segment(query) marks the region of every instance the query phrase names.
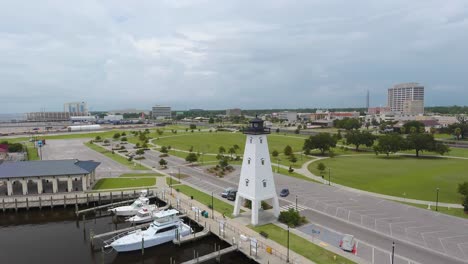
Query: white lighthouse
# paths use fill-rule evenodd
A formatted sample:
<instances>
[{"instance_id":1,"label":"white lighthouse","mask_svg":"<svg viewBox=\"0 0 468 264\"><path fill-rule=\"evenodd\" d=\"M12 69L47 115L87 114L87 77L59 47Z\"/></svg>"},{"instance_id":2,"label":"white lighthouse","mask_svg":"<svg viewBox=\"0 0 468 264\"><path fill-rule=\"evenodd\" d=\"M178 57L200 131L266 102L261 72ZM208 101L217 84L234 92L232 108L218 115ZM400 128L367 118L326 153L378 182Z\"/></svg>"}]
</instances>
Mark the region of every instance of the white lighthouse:
<instances>
[{"instance_id":1,"label":"white lighthouse","mask_svg":"<svg viewBox=\"0 0 468 264\"><path fill-rule=\"evenodd\" d=\"M258 214L261 206L261 201L271 199L275 216L279 217L279 204L271 165L267 139L267 135L270 134L270 129L263 126L264 121L257 118L250 121L250 126L243 131L247 136L240 177L233 215L236 216L240 213L240 207L244 199L251 200L251 221L252 225L257 225L259 216Z\"/></svg>"}]
</instances>

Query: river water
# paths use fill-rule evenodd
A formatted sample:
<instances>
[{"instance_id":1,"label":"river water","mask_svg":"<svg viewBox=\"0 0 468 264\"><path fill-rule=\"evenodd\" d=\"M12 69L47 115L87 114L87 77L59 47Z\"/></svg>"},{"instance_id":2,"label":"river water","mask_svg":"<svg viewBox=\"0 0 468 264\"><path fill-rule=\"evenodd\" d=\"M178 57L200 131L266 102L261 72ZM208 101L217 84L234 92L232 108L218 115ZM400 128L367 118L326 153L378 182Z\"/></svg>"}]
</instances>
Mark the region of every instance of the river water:
<instances>
[{"instance_id":1,"label":"river water","mask_svg":"<svg viewBox=\"0 0 468 264\"><path fill-rule=\"evenodd\" d=\"M128 264L135 263L170 263L171 257L178 263L192 259L195 249L200 256L214 251L214 244L221 245L221 249L230 246L213 235L194 242L179 246L169 243L144 250L143 257L141 251L126 253L117 253L108 249L103 253L101 249L96 246L95 250L91 249L89 239L91 230L96 234L112 231L117 225L118 229L128 227L127 223L114 223L116 219L109 215L88 215L85 221L81 218L77 222L73 208L57 208L51 209L33 209L26 211L0 213L0 263L4 264L61 263L71 264L94 263L124 263ZM255 263L242 254L237 252L222 256L221 263ZM204 263L216 263L215 260Z\"/></svg>"}]
</instances>

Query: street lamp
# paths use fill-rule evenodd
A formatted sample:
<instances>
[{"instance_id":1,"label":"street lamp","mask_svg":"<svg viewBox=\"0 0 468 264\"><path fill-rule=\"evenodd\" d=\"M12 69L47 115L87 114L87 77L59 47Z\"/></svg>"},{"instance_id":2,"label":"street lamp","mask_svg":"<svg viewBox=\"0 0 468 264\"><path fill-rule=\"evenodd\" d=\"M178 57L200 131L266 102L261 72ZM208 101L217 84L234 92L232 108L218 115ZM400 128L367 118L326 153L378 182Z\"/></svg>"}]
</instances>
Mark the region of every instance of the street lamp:
<instances>
[{"instance_id":1,"label":"street lamp","mask_svg":"<svg viewBox=\"0 0 468 264\"><path fill-rule=\"evenodd\" d=\"M392 256L391 260L391 264L394 264L394 253L395 247L395 243L393 240L392 245L392 254L391 258Z\"/></svg>"},{"instance_id":2,"label":"street lamp","mask_svg":"<svg viewBox=\"0 0 468 264\"><path fill-rule=\"evenodd\" d=\"M180 167L178 167L178 175L179 185L181 183L180 180Z\"/></svg>"},{"instance_id":3,"label":"street lamp","mask_svg":"<svg viewBox=\"0 0 468 264\"><path fill-rule=\"evenodd\" d=\"M328 168L329 172L329 187L331 185L330 182L330 177L331 179L330 172L330 168Z\"/></svg>"},{"instance_id":4,"label":"street lamp","mask_svg":"<svg viewBox=\"0 0 468 264\"><path fill-rule=\"evenodd\" d=\"M439 192L439 188L436 188L436 211L438 211L438 202Z\"/></svg>"},{"instance_id":5,"label":"street lamp","mask_svg":"<svg viewBox=\"0 0 468 264\"><path fill-rule=\"evenodd\" d=\"M296 194L295 199L295 204L296 212L298 212L298 199Z\"/></svg>"},{"instance_id":6,"label":"street lamp","mask_svg":"<svg viewBox=\"0 0 468 264\"><path fill-rule=\"evenodd\" d=\"M287 226L287 263L289 263L289 223Z\"/></svg>"},{"instance_id":7,"label":"street lamp","mask_svg":"<svg viewBox=\"0 0 468 264\"><path fill-rule=\"evenodd\" d=\"M211 194L211 203L212 215L212 219L214 219L214 204L213 191Z\"/></svg>"},{"instance_id":8,"label":"street lamp","mask_svg":"<svg viewBox=\"0 0 468 264\"><path fill-rule=\"evenodd\" d=\"M172 196L172 176L173 172L171 169L170 180L170 193Z\"/></svg>"},{"instance_id":9,"label":"street lamp","mask_svg":"<svg viewBox=\"0 0 468 264\"><path fill-rule=\"evenodd\" d=\"M281 159L277 158L277 173L279 173L279 164L280 160Z\"/></svg>"}]
</instances>

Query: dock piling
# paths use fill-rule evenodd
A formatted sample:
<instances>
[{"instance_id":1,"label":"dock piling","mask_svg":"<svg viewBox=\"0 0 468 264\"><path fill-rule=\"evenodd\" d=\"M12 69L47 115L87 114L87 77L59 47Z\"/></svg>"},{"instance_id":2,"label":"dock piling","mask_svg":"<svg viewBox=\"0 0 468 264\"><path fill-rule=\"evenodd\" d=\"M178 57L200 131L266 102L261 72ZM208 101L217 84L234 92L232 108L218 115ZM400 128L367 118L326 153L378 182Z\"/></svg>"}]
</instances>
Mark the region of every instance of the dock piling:
<instances>
[{"instance_id":1,"label":"dock piling","mask_svg":"<svg viewBox=\"0 0 468 264\"><path fill-rule=\"evenodd\" d=\"M29 210L29 201L27 196L26 201L26 208L28 212Z\"/></svg>"},{"instance_id":2,"label":"dock piling","mask_svg":"<svg viewBox=\"0 0 468 264\"><path fill-rule=\"evenodd\" d=\"M17 213L18 209L17 204L17 200L15 197L15 210Z\"/></svg>"},{"instance_id":3,"label":"dock piling","mask_svg":"<svg viewBox=\"0 0 468 264\"><path fill-rule=\"evenodd\" d=\"M50 197L50 204L52 210L53 208L53 199L51 195Z\"/></svg>"},{"instance_id":4,"label":"dock piling","mask_svg":"<svg viewBox=\"0 0 468 264\"><path fill-rule=\"evenodd\" d=\"M3 212L5 212L6 208L5 210L5 201L3 198L2 201Z\"/></svg>"},{"instance_id":5,"label":"dock piling","mask_svg":"<svg viewBox=\"0 0 468 264\"><path fill-rule=\"evenodd\" d=\"M39 196L39 209L41 210L42 209L42 205L41 196Z\"/></svg>"},{"instance_id":6,"label":"dock piling","mask_svg":"<svg viewBox=\"0 0 468 264\"><path fill-rule=\"evenodd\" d=\"M142 243L141 252L143 256L144 254L144 239L142 236Z\"/></svg>"},{"instance_id":7,"label":"dock piling","mask_svg":"<svg viewBox=\"0 0 468 264\"><path fill-rule=\"evenodd\" d=\"M64 208L66 208L66 196L64 194Z\"/></svg>"}]
</instances>

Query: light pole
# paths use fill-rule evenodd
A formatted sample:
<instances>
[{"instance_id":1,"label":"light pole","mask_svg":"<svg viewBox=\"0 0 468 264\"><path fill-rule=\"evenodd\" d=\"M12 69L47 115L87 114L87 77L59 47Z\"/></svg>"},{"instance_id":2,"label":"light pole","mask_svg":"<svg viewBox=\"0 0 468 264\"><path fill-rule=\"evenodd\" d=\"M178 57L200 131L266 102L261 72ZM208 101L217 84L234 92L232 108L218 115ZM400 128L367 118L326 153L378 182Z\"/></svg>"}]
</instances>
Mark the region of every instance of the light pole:
<instances>
[{"instance_id":1,"label":"light pole","mask_svg":"<svg viewBox=\"0 0 468 264\"><path fill-rule=\"evenodd\" d=\"M289 223L287 226L287 263L289 263Z\"/></svg>"},{"instance_id":2,"label":"light pole","mask_svg":"<svg viewBox=\"0 0 468 264\"><path fill-rule=\"evenodd\" d=\"M170 178L170 193L172 196L172 177L173 171L171 171Z\"/></svg>"},{"instance_id":3,"label":"light pole","mask_svg":"<svg viewBox=\"0 0 468 264\"><path fill-rule=\"evenodd\" d=\"M178 175L179 185L181 183L180 180L180 167L178 167Z\"/></svg>"},{"instance_id":4,"label":"light pole","mask_svg":"<svg viewBox=\"0 0 468 264\"><path fill-rule=\"evenodd\" d=\"M296 194L295 199L295 204L296 212L298 212L298 199Z\"/></svg>"},{"instance_id":5,"label":"light pole","mask_svg":"<svg viewBox=\"0 0 468 264\"><path fill-rule=\"evenodd\" d=\"M277 162L277 173L279 173L279 164L280 160L278 157Z\"/></svg>"},{"instance_id":6,"label":"light pole","mask_svg":"<svg viewBox=\"0 0 468 264\"><path fill-rule=\"evenodd\" d=\"M392 245L392 254L391 258L392 256L391 260L391 264L394 264L394 253L395 247L395 243L393 240Z\"/></svg>"},{"instance_id":7,"label":"light pole","mask_svg":"<svg viewBox=\"0 0 468 264\"><path fill-rule=\"evenodd\" d=\"M211 194L211 203L212 215L212 219L214 219L214 202L213 191Z\"/></svg>"},{"instance_id":8,"label":"light pole","mask_svg":"<svg viewBox=\"0 0 468 264\"><path fill-rule=\"evenodd\" d=\"M331 172L330 174L330 168L328 168L329 172L329 187L331 185L330 181L331 175L330 177Z\"/></svg>"},{"instance_id":9,"label":"light pole","mask_svg":"<svg viewBox=\"0 0 468 264\"><path fill-rule=\"evenodd\" d=\"M439 188L436 188L436 211L438 211L438 202L439 192Z\"/></svg>"}]
</instances>

